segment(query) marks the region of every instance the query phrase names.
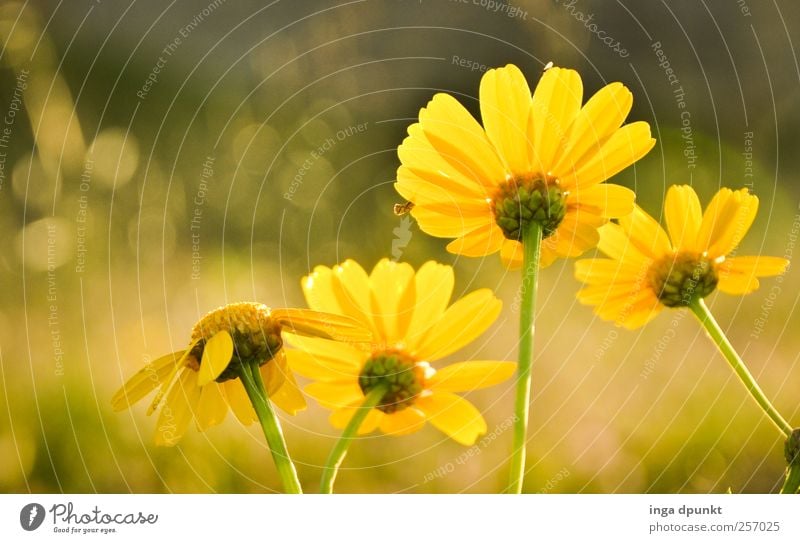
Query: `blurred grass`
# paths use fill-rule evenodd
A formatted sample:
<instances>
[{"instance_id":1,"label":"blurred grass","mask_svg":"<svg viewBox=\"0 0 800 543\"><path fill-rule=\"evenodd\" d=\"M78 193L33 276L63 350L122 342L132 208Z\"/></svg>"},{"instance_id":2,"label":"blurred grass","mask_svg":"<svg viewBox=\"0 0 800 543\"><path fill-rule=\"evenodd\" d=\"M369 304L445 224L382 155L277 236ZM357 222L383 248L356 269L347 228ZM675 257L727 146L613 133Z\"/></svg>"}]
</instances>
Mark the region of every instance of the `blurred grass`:
<instances>
[{"instance_id":1,"label":"blurred grass","mask_svg":"<svg viewBox=\"0 0 800 543\"><path fill-rule=\"evenodd\" d=\"M143 361L183 346L197 317L230 300L253 299L275 306L304 306L298 280L314 266L355 258L367 268L391 252L401 219L392 215L395 150L418 111L438 89L456 93L476 116L479 74L452 64L454 54L491 66L517 62L533 84L546 60L581 70L587 97L607 81L622 80L633 90L636 103L629 119L651 121L659 145L644 159L614 179L637 190L640 204L657 217L667 185L692 182L706 202L720 185L737 187L748 181L761 200L761 212L740 253L785 255L799 208L797 79L779 14L791 33L800 23L796 4L756 10L746 25L733 7L711 12L726 39L707 31L710 15L674 8L679 24L656 9L634 10L644 27L661 40L687 92L698 164L689 170L683 157L679 112L646 37L621 8L587 0L583 7L633 52L630 59L619 59L554 3L518 2L529 13L526 21L444 3L382 2L333 7L328 2L281 3L267 10L252 2L225 3L181 44L143 101L136 96L163 48L208 2L188 2L162 13L160 2L95 6L90 13L60 8L56 2L5 3L0 10L0 34L3 38L1 104L11 104L18 74L31 72L23 110L16 118L0 187L0 350L4 406L0 411L0 490L7 492L258 492L279 487L258 429L242 427L232 419L204 434L191 431L178 448L163 451L150 445L155 421L144 416L144 406L119 414L110 412L109 396ZM783 471L782 443L690 317L667 312L639 332L619 331L576 303L571 261L562 261L543 272L537 329L533 416L527 492L774 492ZM500 430L487 446L468 452L429 427L410 437L369 436L352 447L336 486L342 492L494 492L504 484L511 434ZM756 323L774 280L746 299L713 295L713 309L770 397L791 422L800 419L796 395L800 381L797 294L800 272L792 267L759 335ZM444 252L445 241L423 235L414 224L401 258L417 266L430 258L455 264L458 294L491 286L506 303L497 325L457 358L514 359L517 315L511 310L519 279L502 268L497 258L461 259ZM304 484L312 492L335 433L313 401L308 411L283 421ZM485 414L491 432L511 414L513 389L508 384L469 395ZM201 209L200 278L192 279L191 217ZM82 196L86 198L85 271L76 272ZM754 131L754 176L744 178L745 131ZM195 203L206 157L214 157L207 199ZM63 344L63 373L55 360L53 332ZM339 139L338 134L364 122L367 129ZM676 334L658 354L656 344L674 328ZM311 155L329 140L335 141L319 158ZM283 198L302 171L292 199ZM90 190L81 190L81 176L89 176ZM654 360L651 374L641 377L648 360Z\"/></svg>"}]
</instances>

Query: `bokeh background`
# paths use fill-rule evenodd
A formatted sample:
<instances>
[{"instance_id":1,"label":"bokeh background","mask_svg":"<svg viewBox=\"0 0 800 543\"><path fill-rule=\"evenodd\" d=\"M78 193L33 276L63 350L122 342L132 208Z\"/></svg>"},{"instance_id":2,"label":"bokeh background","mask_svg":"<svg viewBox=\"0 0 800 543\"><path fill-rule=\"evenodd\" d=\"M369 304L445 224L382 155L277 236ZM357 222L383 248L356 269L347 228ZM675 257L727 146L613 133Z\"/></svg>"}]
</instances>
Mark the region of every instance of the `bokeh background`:
<instances>
[{"instance_id":1,"label":"bokeh background","mask_svg":"<svg viewBox=\"0 0 800 543\"><path fill-rule=\"evenodd\" d=\"M623 81L636 97L630 119L650 121L657 144L649 155L614 179L636 190L641 204L657 217L668 185L691 182L706 202L720 185L750 188L761 200L760 214L740 253L794 256L800 224L800 74L796 49L800 32L800 4L790 0L772 2L705 0L699 2L414 0L398 1L88 1L6 1L0 4L0 278L0 490L7 492L267 492L280 488L260 432L229 420L204 434L191 430L177 448L159 450L151 444L155 420L144 415L145 405L113 414L108 400L121 383L149 359L182 347L199 315L229 301L256 300L275 306L304 306L299 279L314 266L354 258L370 269L384 255L419 265L431 258L455 265L456 295L491 286L506 303L496 326L458 358L515 359L518 275L505 272L497 257L465 260L446 253L444 240L431 238L392 213L397 146L420 109L436 91L454 92L476 116L478 83L485 68L515 62L534 86L547 61L580 70L587 97L610 81ZM526 492L772 492L779 488L784 468L782 441L689 315L667 312L639 332L619 330L576 303L572 261L561 261L542 272L537 322L534 397ZM341 492L495 492L506 481L513 389L507 384L468 395L486 415L493 438L470 453L430 427L409 437L369 436L354 445L336 485ZM743 299L713 294L711 306L770 397L789 420L800 425L799 270L793 265L782 281L766 280L759 291ZM336 436L325 411L311 401L307 412L282 420L306 490L315 491L322 463Z\"/></svg>"}]
</instances>

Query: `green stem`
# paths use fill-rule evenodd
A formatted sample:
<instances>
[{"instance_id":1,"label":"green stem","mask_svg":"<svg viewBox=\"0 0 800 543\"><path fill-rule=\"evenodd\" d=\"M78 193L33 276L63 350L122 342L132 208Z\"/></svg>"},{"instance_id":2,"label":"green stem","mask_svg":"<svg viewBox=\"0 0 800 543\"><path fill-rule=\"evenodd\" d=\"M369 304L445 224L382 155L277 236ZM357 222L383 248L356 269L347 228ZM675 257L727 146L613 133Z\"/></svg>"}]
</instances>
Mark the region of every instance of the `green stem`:
<instances>
[{"instance_id":1,"label":"green stem","mask_svg":"<svg viewBox=\"0 0 800 543\"><path fill-rule=\"evenodd\" d=\"M369 392L361 406L357 408L328 457L327 461L322 474L320 485L320 493L325 494L332 494L334 482L339 469L347 453L350 443L370 411L378 405L382 399L386 391L386 386L377 386Z\"/></svg>"},{"instance_id":2,"label":"green stem","mask_svg":"<svg viewBox=\"0 0 800 543\"><path fill-rule=\"evenodd\" d=\"M520 334L518 351L519 357L516 391L514 429L510 479L508 492L518 494L522 492L526 454L527 431L530 407L532 358L535 308L542 234L542 228L537 222L531 222L523 234L523 272L521 290L522 298L520 308Z\"/></svg>"},{"instance_id":3,"label":"green stem","mask_svg":"<svg viewBox=\"0 0 800 543\"><path fill-rule=\"evenodd\" d=\"M240 378L260 422L285 492L291 494L302 494L302 490L295 467L289 455L280 424L272 407L257 364L249 365L245 363L241 366Z\"/></svg>"},{"instance_id":4,"label":"green stem","mask_svg":"<svg viewBox=\"0 0 800 543\"><path fill-rule=\"evenodd\" d=\"M797 494L800 487L800 465L796 462L791 464L787 469L787 473L785 482L781 491L781 494Z\"/></svg>"},{"instance_id":5,"label":"green stem","mask_svg":"<svg viewBox=\"0 0 800 543\"><path fill-rule=\"evenodd\" d=\"M714 318L702 299L698 299L689 304L690 308L733 369L736 374L755 400L770 419L787 437L791 436L793 429L779 413L767 398L729 341L724 332Z\"/></svg>"}]
</instances>

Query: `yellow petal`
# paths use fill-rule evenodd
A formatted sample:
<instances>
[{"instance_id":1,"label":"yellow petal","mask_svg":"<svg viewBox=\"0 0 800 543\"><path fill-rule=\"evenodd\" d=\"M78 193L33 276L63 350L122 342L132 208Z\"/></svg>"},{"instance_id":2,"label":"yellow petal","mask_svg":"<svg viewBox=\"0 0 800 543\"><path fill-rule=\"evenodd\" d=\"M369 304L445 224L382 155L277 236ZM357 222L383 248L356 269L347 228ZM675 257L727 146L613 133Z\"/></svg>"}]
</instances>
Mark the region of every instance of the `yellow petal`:
<instances>
[{"instance_id":1,"label":"yellow petal","mask_svg":"<svg viewBox=\"0 0 800 543\"><path fill-rule=\"evenodd\" d=\"M619 225L612 223L608 223L598 229L599 238L598 249L603 253L613 259L620 260L625 260L629 259L639 261L649 260L649 258L645 253L641 252L626 234L624 229Z\"/></svg>"},{"instance_id":2,"label":"yellow petal","mask_svg":"<svg viewBox=\"0 0 800 543\"><path fill-rule=\"evenodd\" d=\"M331 381L340 381L358 377L358 367L353 364L343 364L323 358L316 357L310 353L297 350L285 350L289 365L290 370L294 371L303 376L314 380Z\"/></svg>"},{"instance_id":3,"label":"yellow petal","mask_svg":"<svg viewBox=\"0 0 800 543\"><path fill-rule=\"evenodd\" d=\"M628 124L616 131L602 146L599 151L595 154L576 170L565 174L560 180L565 189L572 190L576 187L588 187L608 179L640 159L651 150L656 141L651 137L649 124L641 121Z\"/></svg>"},{"instance_id":4,"label":"yellow petal","mask_svg":"<svg viewBox=\"0 0 800 543\"><path fill-rule=\"evenodd\" d=\"M577 71L555 67L546 71L542 76L533 94L530 114L533 130L532 138L534 154L534 159L531 165L534 170L549 174L557 162L559 150L565 148L568 143L568 131L580 110L583 92L582 82Z\"/></svg>"},{"instance_id":5,"label":"yellow petal","mask_svg":"<svg viewBox=\"0 0 800 543\"><path fill-rule=\"evenodd\" d=\"M568 142L552 170L557 177L561 177L580 168L593 154L598 152L603 143L621 126L630 111L633 100L632 94L622 83L617 82L607 85L590 98L580 111L569 129L567 136Z\"/></svg>"},{"instance_id":6,"label":"yellow petal","mask_svg":"<svg viewBox=\"0 0 800 543\"><path fill-rule=\"evenodd\" d=\"M331 409L338 409L349 406L355 403L363 403L364 396L356 380L348 380L350 381L328 382L313 382L306 386L304 390L310 396L316 400L324 407Z\"/></svg>"},{"instance_id":7,"label":"yellow petal","mask_svg":"<svg viewBox=\"0 0 800 543\"><path fill-rule=\"evenodd\" d=\"M370 282L369 277L365 270L354 260L349 259L333 268L333 284L337 300L342 310L343 314L355 318L372 331L373 336L377 340L378 331L373 319L370 298Z\"/></svg>"},{"instance_id":8,"label":"yellow petal","mask_svg":"<svg viewBox=\"0 0 800 543\"><path fill-rule=\"evenodd\" d=\"M420 123L430 143L450 165L465 177L485 186L492 186L504 180L507 173L483 129L464 107L452 96L439 92L420 112Z\"/></svg>"},{"instance_id":9,"label":"yellow petal","mask_svg":"<svg viewBox=\"0 0 800 543\"><path fill-rule=\"evenodd\" d=\"M219 383L212 382L202 387L196 411L196 417L198 429L203 431L222 422L227 414L228 406L224 398Z\"/></svg>"},{"instance_id":10,"label":"yellow petal","mask_svg":"<svg viewBox=\"0 0 800 543\"><path fill-rule=\"evenodd\" d=\"M757 197L748 193L748 189L742 189L731 193L724 208L718 208L719 214L713 215L710 207L703 219L701 226L700 242L705 242L709 258L714 259L728 254L736 248L749 230L756 216L759 202ZM712 223L711 229L707 227L707 222Z\"/></svg>"},{"instance_id":11,"label":"yellow petal","mask_svg":"<svg viewBox=\"0 0 800 543\"><path fill-rule=\"evenodd\" d=\"M324 266L316 266L314 271L302 279L301 284L306 301L310 308L317 311L322 311L332 313L343 314L342 309L338 302L334 291L333 280L333 273L331 269Z\"/></svg>"},{"instance_id":12,"label":"yellow petal","mask_svg":"<svg viewBox=\"0 0 800 543\"><path fill-rule=\"evenodd\" d=\"M397 171L397 181L394 186L397 191L407 200L416 203L423 204L438 200L459 200L488 198L490 194L486 187L475 183L465 185L463 181L456 181L440 171L425 171L415 170L405 165L401 165Z\"/></svg>"},{"instance_id":13,"label":"yellow petal","mask_svg":"<svg viewBox=\"0 0 800 543\"><path fill-rule=\"evenodd\" d=\"M656 220L636 205L632 213L619 219L619 223L630 240L635 246L640 253L656 258L663 256L671 251L671 244L667 234Z\"/></svg>"},{"instance_id":14,"label":"yellow petal","mask_svg":"<svg viewBox=\"0 0 800 543\"><path fill-rule=\"evenodd\" d=\"M581 256L584 252L597 246L599 239L599 235L597 231L597 227L589 222L584 222L573 214L568 213L554 234L549 239L545 240L549 244L555 244L555 250L558 255L565 258ZM585 211L582 218L588 218L588 214Z\"/></svg>"},{"instance_id":15,"label":"yellow petal","mask_svg":"<svg viewBox=\"0 0 800 543\"><path fill-rule=\"evenodd\" d=\"M227 367L232 359L233 351L233 342L230 335L227 331L223 330L218 332L205 343L200 368L198 374L198 386L203 386L215 380Z\"/></svg>"},{"instance_id":16,"label":"yellow petal","mask_svg":"<svg viewBox=\"0 0 800 543\"><path fill-rule=\"evenodd\" d=\"M677 250L691 250L695 249L702 219L702 212L699 200L693 188L687 185L673 185L668 189L664 206L665 219L672 245Z\"/></svg>"},{"instance_id":17,"label":"yellow petal","mask_svg":"<svg viewBox=\"0 0 800 543\"><path fill-rule=\"evenodd\" d=\"M230 408L239 421L244 425L249 425L257 420L255 412L244 388L244 387L239 379L232 379L222 383L224 395Z\"/></svg>"},{"instance_id":18,"label":"yellow petal","mask_svg":"<svg viewBox=\"0 0 800 543\"><path fill-rule=\"evenodd\" d=\"M490 289L480 289L467 295L449 307L420 344L415 354L418 358L429 361L436 360L454 352L476 339L480 335L495 321L501 310L502 302L494 296Z\"/></svg>"},{"instance_id":19,"label":"yellow petal","mask_svg":"<svg viewBox=\"0 0 800 543\"><path fill-rule=\"evenodd\" d=\"M488 255L499 251L505 238L499 227L494 224L489 224L464 235L449 243L446 248L451 253L471 257L478 257Z\"/></svg>"},{"instance_id":20,"label":"yellow petal","mask_svg":"<svg viewBox=\"0 0 800 543\"><path fill-rule=\"evenodd\" d=\"M183 350L163 356L150 363L135 374L112 397L111 403L113 411L119 411L128 407L143 398L155 388L165 382L166 378L172 374L174 368L182 364L189 350Z\"/></svg>"},{"instance_id":21,"label":"yellow petal","mask_svg":"<svg viewBox=\"0 0 800 543\"><path fill-rule=\"evenodd\" d=\"M402 165L422 179L448 187L455 185L459 187L457 192L467 194L484 192L487 187L493 187L494 183L483 184L483 180L475 179L471 176L465 176L448 162L432 145L420 123L415 123L408 128L409 135L398 148L398 156Z\"/></svg>"},{"instance_id":22,"label":"yellow petal","mask_svg":"<svg viewBox=\"0 0 800 543\"><path fill-rule=\"evenodd\" d=\"M424 337L433 324L439 320L446 309L452 294L454 283L454 276L452 267L428 260L415 274L415 284L416 300L412 317L406 337L407 348L413 350Z\"/></svg>"},{"instance_id":23,"label":"yellow petal","mask_svg":"<svg viewBox=\"0 0 800 543\"><path fill-rule=\"evenodd\" d=\"M451 364L435 373L432 378L427 380L428 387L432 390L455 392L474 390L492 386L504 381L513 375L516 369L516 364L512 362L500 361L470 361Z\"/></svg>"},{"instance_id":24,"label":"yellow petal","mask_svg":"<svg viewBox=\"0 0 800 543\"><path fill-rule=\"evenodd\" d=\"M305 399L302 394L291 371L287 371L283 384L276 393L270 395L269 399L280 408L291 415L295 415L300 411L306 409L307 405Z\"/></svg>"},{"instance_id":25,"label":"yellow petal","mask_svg":"<svg viewBox=\"0 0 800 543\"><path fill-rule=\"evenodd\" d=\"M286 358L285 350L281 349L278 354L264 364L260 365L258 369L267 392L269 396L277 392L280 387L282 387L288 374L290 373L288 366L288 362Z\"/></svg>"},{"instance_id":26,"label":"yellow petal","mask_svg":"<svg viewBox=\"0 0 800 543\"><path fill-rule=\"evenodd\" d=\"M340 341L371 341L371 335L360 321L347 316L304 309L274 309L271 314L282 326L292 333L309 336Z\"/></svg>"},{"instance_id":27,"label":"yellow petal","mask_svg":"<svg viewBox=\"0 0 800 543\"><path fill-rule=\"evenodd\" d=\"M503 68L493 69L485 73L480 82L480 108L484 127L489 138L508 169L515 174L529 173L530 163L528 154L527 127L531 104L531 92L523 73L515 66L510 64Z\"/></svg>"},{"instance_id":28,"label":"yellow petal","mask_svg":"<svg viewBox=\"0 0 800 543\"><path fill-rule=\"evenodd\" d=\"M513 240L505 239L501 248L501 260L505 266L507 266L509 270L514 270L518 269L522 266L523 254L523 248L520 242Z\"/></svg>"},{"instance_id":29,"label":"yellow petal","mask_svg":"<svg viewBox=\"0 0 800 543\"><path fill-rule=\"evenodd\" d=\"M577 188L568 196L567 204L574 202L583 209L588 208L603 218L617 218L630 214L634 208L635 193L631 190L618 185L602 183L585 188Z\"/></svg>"},{"instance_id":30,"label":"yellow petal","mask_svg":"<svg viewBox=\"0 0 800 543\"><path fill-rule=\"evenodd\" d=\"M389 414L384 414L379 423L379 427L381 431L387 434L396 436L407 435L418 431L423 427L426 419L424 413L412 406Z\"/></svg>"},{"instance_id":31,"label":"yellow petal","mask_svg":"<svg viewBox=\"0 0 800 543\"><path fill-rule=\"evenodd\" d=\"M415 402L416 406L424 412L430 423L462 445L472 445L480 435L484 434L487 429L485 421L479 411L468 401L452 393L437 391L429 396L420 398Z\"/></svg>"},{"instance_id":32,"label":"yellow petal","mask_svg":"<svg viewBox=\"0 0 800 543\"><path fill-rule=\"evenodd\" d=\"M492 224L494 220L490 214L486 213L470 215L464 215L456 217L441 214L424 206L419 207L415 206L411 212L412 217L417 221L420 228L426 233L435 237L459 237L471 231L486 225Z\"/></svg>"},{"instance_id":33,"label":"yellow petal","mask_svg":"<svg viewBox=\"0 0 800 543\"><path fill-rule=\"evenodd\" d=\"M590 284L624 283L646 285L648 268L643 261L629 260L622 261L603 258L577 260L575 267L575 277L580 281Z\"/></svg>"},{"instance_id":34,"label":"yellow petal","mask_svg":"<svg viewBox=\"0 0 800 543\"><path fill-rule=\"evenodd\" d=\"M361 351L353 346L340 342L294 335L288 333L283 336L290 344L308 353L318 362L331 369L345 373L358 372L365 358L365 351ZM302 367L297 369L303 375L315 379L320 378L315 374L307 375L301 371Z\"/></svg>"},{"instance_id":35,"label":"yellow petal","mask_svg":"<svg viewBox=\"0 0 800 543\"><path fill-rule=\"evenodd\" d=\"M333 411L328 419L335 428L344 429L350 421L358 409L360 409L361 402ZM379 425L385 415L379 410L375 409L371 409L360 426L357 432L358 435L365 435L375 430Z\"/></svg>"},{"instance_id":36,"label":"yellow petal","mask_svg":"<svg viewBox=\"0 0 800 543\"><path fill-rule=\"evenodd\" d=\"M786 271L789 261L783 258L764 256L745 256L728 258L718 267L718 289L723 292L734 295L743 295L755 291L759 286L758 277L766 277L780 275Z\"/></svg>"},{"instance_id":37,"label":"yellow petal","mask_svg":"<svg viewBox=\"0 0 800 543\"><path fill-rule=\"evenodd\" d=\"M415 298L414 270L409 264L394 262L384 258L375 267L370 276L371 305L373 314L373 319L378 329L379 336L385 343L392 344L402 340L408 328L414 308Z\"/></svg>"},{"instance_id":38,"label":"yellow petal","mask_svg":"<svg viewBox=\"0 0 800 543\"><path fill-rule=\"evenodd\" d=\"M184 369L179 378L170 390L163 407L160 412L155 431L155 445L160 446L174 446L185 433L193 417L200 396L201 390L197 383L198 372L188 369Z\"/></svg>"}]
</instances>

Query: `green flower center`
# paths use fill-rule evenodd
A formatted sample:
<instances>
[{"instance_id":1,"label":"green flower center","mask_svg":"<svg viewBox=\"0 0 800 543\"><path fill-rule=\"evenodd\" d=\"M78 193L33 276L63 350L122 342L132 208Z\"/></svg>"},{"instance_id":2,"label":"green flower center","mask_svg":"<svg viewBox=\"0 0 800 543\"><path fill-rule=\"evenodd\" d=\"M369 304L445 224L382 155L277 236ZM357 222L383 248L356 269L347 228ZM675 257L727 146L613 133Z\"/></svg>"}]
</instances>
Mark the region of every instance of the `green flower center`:
<instances>
[{"instance_id":1,"label":"green flower center","mask_svg":"<svg viewBox=\"0 0 800 543\"><path fill-rule=\"evenodd\" d=\"M417 396L422 393L427 363L417 361L402 351L398 350L388 350L374 353L366 360L359 377L359 385L365 396L378 386L386 387L386 391L376 408L386 413L391 413L402 410L413 404Z\"/></svg>"},{"instance_id":2,"label":"green flower center","mask_svg":"<svg viewBox=\"0 0 800 543\"><path fill-rule=\"evenodd\" d=\"M687 253L679 253L675 255L668 255L652 266L650 278L652 287L662 304L668 307L686 307L696 300L704 298L714 291L718 282L718 277L713 262L703 255Z\"/></svg>"},{"instance_id":3,"label":"green flower center","mask_svg":"<svg viewBox=\"0 0 800 543\"><path fill-rule=\"evenodd\" d=\"M491 203L496 222L508 239L521 241L524 232L530 223L538 223L542 230L542 237L546 238L554 233L566 214L566 199L567 193L562 190L556 178L535 174L519 177L503 182L499 187Z\"/></svg>"},{"instance_id":4,"label":"green flower center","mask_svg":"<svg viewBox=\"0 0 800 543\"><path fill-rule=\"evenodd\" d=\"M279 352L283 345L280 326L270 315L269 308L262 304L246 302L227 305L212 311L203 317L195 326L192 333L192 341L200 339L190 352L187 364L190 369L199 370L206 341L220 331L225 330L230 334L233 341L234 351L230 363L216 379L220 383L238 377L240 368L243 363L257 363L262 366L274 358Z\"/></svg>"}]
</instances>

